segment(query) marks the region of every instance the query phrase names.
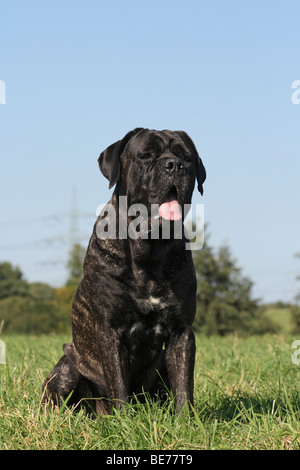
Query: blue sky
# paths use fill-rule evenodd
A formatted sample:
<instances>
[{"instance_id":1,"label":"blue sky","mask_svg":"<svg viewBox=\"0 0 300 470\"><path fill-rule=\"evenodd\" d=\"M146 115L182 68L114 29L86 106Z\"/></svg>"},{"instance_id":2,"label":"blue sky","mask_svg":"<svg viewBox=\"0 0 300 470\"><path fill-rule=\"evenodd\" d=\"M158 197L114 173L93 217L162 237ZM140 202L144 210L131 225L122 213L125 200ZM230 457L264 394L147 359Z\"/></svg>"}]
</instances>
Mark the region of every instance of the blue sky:
<instances>
[{"instance_id":1,"label":"blue sky","mask_svg":"<svg viewBox=\"0 0 300 470\"><path fill-rule=\"evenodd\" d=\"M78 217L77 234L82 244L87 244L93 225L97 206L111 198L107 182L98 170L97 159L100 152L137 126L158 129L185 130L192 137L206 166L207 174L203 197L195 193L194 203L204 203L210 241L215 247L227 242L243 271L255 282L254 294L266 301L284 300L291 301L300 289L300 282L294 279L300 272L300 262L293 255L300 250L300 194L299 187L300 165L300 106L292 103L292 82L300 79L300 4L299 0L207 1L198 0L106 1L97 0L73 1L1 0L0 5L0 79L6 83L6 104L0 104L0 164L1 171L0 200L0 259L19 265L29 281L45 281L57 286L63 284L66 277L65 263L72 236L71 209L75 193Z\"/></svg>"}]
</instances>

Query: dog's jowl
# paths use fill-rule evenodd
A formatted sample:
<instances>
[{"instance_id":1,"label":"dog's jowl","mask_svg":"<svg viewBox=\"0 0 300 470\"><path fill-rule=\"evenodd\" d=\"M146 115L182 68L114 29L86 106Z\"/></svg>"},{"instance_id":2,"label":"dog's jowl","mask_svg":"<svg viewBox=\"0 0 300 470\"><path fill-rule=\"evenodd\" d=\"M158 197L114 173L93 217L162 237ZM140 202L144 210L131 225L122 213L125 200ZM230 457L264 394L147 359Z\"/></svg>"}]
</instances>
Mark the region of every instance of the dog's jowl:
<instances>
[{"instance_id":1,"label":"dog's jowl","mask_svg":"<svg viewBox=\"0 0 300 470\"><path fill-rule=\"evenodd\" d=\"M183 224L184 212L182 208L190 203L196 180L198 189L203 194L203 183L206 177L205 168L190 137L183 131L159 131L137 128L102 152L98 160L101 172L109 181L109 188L115 187L109 205L110 211L102 211L95 224L84 263L84 276L75 295L72 308L72 342L63 346L64 354L43 383L42 402L51 402L58 405L69 396L68 405L83 404L93 413L109 413L112 407L118 407L136 395L141 398L144 391L154 397L165 398L169 389L175 398L177 411L187 403L193 404L193 380L195 353L195 341L192 327L196 306L196 281L191 252L187 250ZM107 231L106 236L98 236L104 217L107 225L114 228ZM136 212L131 207L143 206L143 217L136 221ZM162 236L165 224L169 227L169 236ZM134 236L130 236L130 228L134 227Z\"/></svg>"}]
</instances>

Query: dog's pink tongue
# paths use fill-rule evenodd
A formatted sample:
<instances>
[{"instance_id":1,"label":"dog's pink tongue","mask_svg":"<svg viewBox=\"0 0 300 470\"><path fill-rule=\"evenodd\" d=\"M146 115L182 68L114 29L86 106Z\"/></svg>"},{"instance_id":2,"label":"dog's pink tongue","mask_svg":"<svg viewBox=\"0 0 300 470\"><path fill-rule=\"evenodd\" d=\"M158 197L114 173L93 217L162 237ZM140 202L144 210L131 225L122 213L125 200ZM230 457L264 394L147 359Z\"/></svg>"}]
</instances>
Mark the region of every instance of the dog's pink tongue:
<instances>
[{"instance_id":1,"label":"dog's pink tongue","mask_svg":"<svg viewBox=\"0 0 300 470\"><path fill-rule=\"evenodd\" d=\"M182 218L181 211L178 201L176 198L171 196L167 198L166 202L162 203L159 208L159 215L163 218L167 220L179 220Z\"/></svg>"}]
</instances>

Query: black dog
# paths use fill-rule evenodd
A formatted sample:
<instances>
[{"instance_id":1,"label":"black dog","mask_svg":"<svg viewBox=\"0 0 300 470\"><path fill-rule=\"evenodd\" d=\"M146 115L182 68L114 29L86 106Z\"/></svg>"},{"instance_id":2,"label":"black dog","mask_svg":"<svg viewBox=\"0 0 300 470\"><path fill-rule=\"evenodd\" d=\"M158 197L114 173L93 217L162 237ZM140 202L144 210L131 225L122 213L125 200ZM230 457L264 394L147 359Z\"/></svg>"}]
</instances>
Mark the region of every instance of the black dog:
<instances>
[{"instance_id":1,"label":"black dog","mask_svg":"<svg viewBox=\"0 0 300 470\"><path fill-rule=\"evenodd\" d=\"M170 389L175 397L177 411L187 403L193 404L193 377L195 354L195 341L192 327L196 304L196 281L191 252L186 249L184 236L178 236L178 224L183 235L183 219L181 209L186 204L190 204L196 178L198 183L198 190L203 193L202 185L206 177L205 169L192 141L185 132L158 131L137 128L101 153L98 161L101 170L112 186L116 185L110 204L97 219L84 262L84 277L73 300L72 317L73 341L63 347L65 353L45 381L43 387L42 402L50 401L57 405L73 392L68 404L88 402L95 413L109 413L112 407L118 407L132 396L147 391L153 396L162 396L166 387ZM124 209L124 200L129 208L135 203L147 209L149 216L139 219L134 236L128 236L127 229L133 221L132 215ZM170 237L162 237L163 225L167 221L170 226ZM151 207L157 207L156 215L151 214Z\"/></svg>"}]
</instances>

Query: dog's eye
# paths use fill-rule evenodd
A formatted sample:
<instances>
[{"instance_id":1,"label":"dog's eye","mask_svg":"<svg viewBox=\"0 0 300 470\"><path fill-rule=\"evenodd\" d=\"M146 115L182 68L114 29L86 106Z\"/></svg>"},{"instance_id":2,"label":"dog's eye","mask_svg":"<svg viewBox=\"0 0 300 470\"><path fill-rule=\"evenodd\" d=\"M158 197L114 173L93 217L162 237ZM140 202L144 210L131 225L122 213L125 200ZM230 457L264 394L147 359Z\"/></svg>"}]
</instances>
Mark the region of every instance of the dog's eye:
<instances>
[{"instance_id":1,"label":"dog's eye","mask_svg":"<svg viewBox=\"0 0 300 470\"><path fill-rule=\"evenodd\" d=\"M185 154L183 155L182 155L181 159L186 162L191 162L192 160L192 159L191 155Z\"/></svg>"},{"instance_id":2,"label":"dog's eye","mask_svg":"<svg viewBox=\"0 0 300 470\"><path fill-rule=\"evenodd\" d=\"M143 160L147 160L151 159L152 155L149 153L142 153L144 154L140 154L138 155L139 159Z\"/></svg>"}]
</instances>

